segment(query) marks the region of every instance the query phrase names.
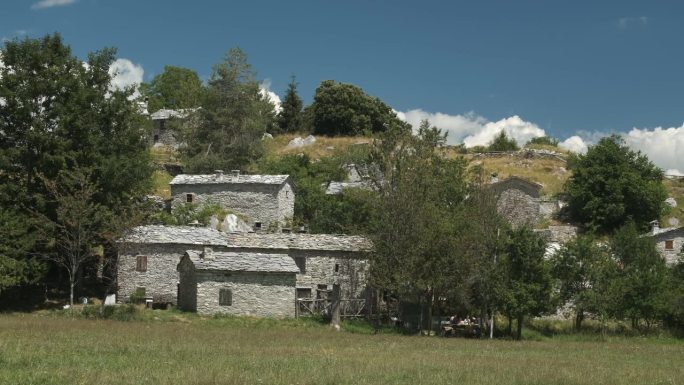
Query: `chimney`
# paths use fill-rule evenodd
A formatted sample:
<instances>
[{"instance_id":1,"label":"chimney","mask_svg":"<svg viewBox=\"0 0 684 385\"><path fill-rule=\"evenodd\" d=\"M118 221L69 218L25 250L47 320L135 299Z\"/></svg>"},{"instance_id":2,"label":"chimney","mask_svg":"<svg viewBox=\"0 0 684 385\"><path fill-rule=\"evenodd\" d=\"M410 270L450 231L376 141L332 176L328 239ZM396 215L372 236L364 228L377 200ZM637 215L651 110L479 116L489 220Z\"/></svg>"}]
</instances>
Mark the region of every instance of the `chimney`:
<instances>
[{"instance_id":1,"label":"chimney","mask_svg":"<svg viewBox=\"0 0 684 385\"><path fill-rule=\"evenodd\" d=\"M217 178L221 178L222 177L224 172L222 171L224 170L214 170L214 172Z\"/></svg>"},{"instance_id":2,"label":"chimney","mask_svg":"<svg viewBox=\"0 0 684 385\"><path fill-rule=\"evenodd\" d=\"M209 259L213 259L213 251L212 249L208 247L204 247L200 255L200 257L202 260Z\"/></svg>"},{"instance_id":3,"label":"chimney","mask_svg":"<svg viewBox=\"0 0 684 385\"><path fill-rule=\"evenodd\" d=\"M232 170L231 172L234 180L237 181L239 178L240 174L240 170Z\"/></svg>"},{"instance_id":4,"label":"chimney","mask_svg":"<svg viewBox=\"0 0 684 385\"><path fill-rule=\"evenodd\" d=\"M659 225L659 221L657 220L655 220L650 222L651 226L652 224L652 235L657 235L660 229Z\"/></svg>"}]
</instances>

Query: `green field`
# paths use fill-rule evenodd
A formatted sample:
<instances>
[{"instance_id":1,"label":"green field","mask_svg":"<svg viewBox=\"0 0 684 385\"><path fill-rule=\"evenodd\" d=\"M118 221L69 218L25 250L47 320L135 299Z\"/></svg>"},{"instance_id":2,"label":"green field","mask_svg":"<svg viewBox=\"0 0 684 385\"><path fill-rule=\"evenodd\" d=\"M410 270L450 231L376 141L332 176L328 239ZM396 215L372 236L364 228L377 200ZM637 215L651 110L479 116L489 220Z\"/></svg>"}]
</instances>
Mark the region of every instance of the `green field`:
<instances>
[{"instance_id":1,"label":"green field","mask_svg":"<svg viewBox=\"0 0 684 385\"><path fill-rule=\"evenodd\" d=\"M280 321L233 318L202 318L174 313L155 311L143 321L87 320L41 314L0 315L0 384L370 384L684 384L684 342L664 338L614 338L607 341L578 341L570 339L545 339L541 341L471 340L385 334L369 335L335 331L315 322L295 320Z\"/></svg>"}]
</instances>

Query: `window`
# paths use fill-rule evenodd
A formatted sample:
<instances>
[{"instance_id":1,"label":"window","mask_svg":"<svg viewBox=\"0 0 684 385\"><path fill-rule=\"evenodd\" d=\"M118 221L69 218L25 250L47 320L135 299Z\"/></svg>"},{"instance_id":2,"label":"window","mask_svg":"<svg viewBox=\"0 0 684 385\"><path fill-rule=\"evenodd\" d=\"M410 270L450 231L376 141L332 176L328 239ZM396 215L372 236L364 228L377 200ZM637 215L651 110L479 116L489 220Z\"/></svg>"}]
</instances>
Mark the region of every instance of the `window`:
<instances>
[{"instance_id":1,"label":"window","mask_svg":"<svg viewBox=\"0 0 684 385\"><path fill-rule=\"evenodd\" d=\"M665 243L665 250L674 250L674 244L673 240L666 240Z\"/></svg>"},{"instance_id":2,"label":"window","mask_svg":"<svg viewBox=\"0 0 684 385\"><path fill-rule=\"evenodd\" d=\"M297 288L296 291L296 298L299 299L306 299L311 298L312 294L312 292L311 288Z\"/></svg>"},{"instance_id":3,"label":"window","mask_svg":"<svg viewBox=\"0 0 684 385\"><path fill-rule=\"evenodd\" d=\"M194 199L194 194L190 193L187 193L186 196L186 202L189 203L193 203Z\"/></svg>"},{"instance_id":4,"label":"window","mask_svg":"<svg viewBox=\"0 0 684 385\"><path fill-rule=\"evenodd\" d=\"M334 271L336 273L340 272L339 271L339 264L335 264Z\"/></svg>"},{"instance_id":5,"label":"window","mask_svg":"<svg viewBox=\"0 0 684 385\"><path fill-rule=\"evenodd\" d=\"M154 136L154 143L158 143L159 141L159 136L160 135L156 134Z\"/></svg>"},{"instance_id":6,"label":"window","mask_svg":"<svg viewBox=\"0 0 684 385\"><path fill-rule=\"evenodd\" d=\"M305 274L306 272L306 258L304 257L295 257L294 259L295 263L299 269L301 274Z\"/></svg>"},{"instance_id":7,"label":"window","mask_svg":"<svg viewBox=\"0 0 684 385\"><path fill-rule=\"evenodd\" d=\"M219 305L222 306L232 306L232 293L231 289L223 288L219 290Z\"/></svg>"},{"instance_id":8,"label":"window","mask_svg":"<svg viewBox=\"0 0 684 385\"><path fill-rule=\"evenodd\" d=\"M136 271L141 272L146 272L147 270L147 256L139 255L136 258Z\"/></svg>"},{"instance_id":9,"label":"window","mask_svg":"<svg viewBox=\"0 0 684 385\"><path fill-rule=\"evenodd\" d=\"M260 222L255 222L254 225L254 229L257 230L261 230L262 226L262 223Z\"/></svg>"}]
</instances>

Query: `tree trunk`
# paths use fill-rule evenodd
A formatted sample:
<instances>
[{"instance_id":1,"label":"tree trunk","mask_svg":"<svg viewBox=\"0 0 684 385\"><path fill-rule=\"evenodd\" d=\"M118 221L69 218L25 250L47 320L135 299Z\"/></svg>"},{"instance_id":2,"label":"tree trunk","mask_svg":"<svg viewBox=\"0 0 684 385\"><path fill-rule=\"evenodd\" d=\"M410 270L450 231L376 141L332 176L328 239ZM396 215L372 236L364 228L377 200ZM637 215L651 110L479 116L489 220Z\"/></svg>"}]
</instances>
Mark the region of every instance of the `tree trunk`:
<instances>
[{"instance_id":1,"label":"tree trunk","mask_svg":"<svg viewBox=\"0 0 684 385\"><path fill-rule=\"evenodd\" d=\"M517 340L521 340L522 334L522 328L524 316L523 314L519 314L517 317L517 329L516 338Z\"/></svg>"},{"instance_id":2,"label":"tree trunk","mask_svg":"<svg viewBox=\"0 0 684 385\"><path fill-rule=\"evenodd\" d=\"M579 332L581 329L581 325L584 318L583 308L582 310L581 308L577 310L575 321L575 330Z\"/></svg>"},{"instance_id":3,"label":"tree trunk","mask_svg":"<svg viewBox=\"0 0 684 385\"><path fill-rule=\"evenodd\" d=\"M72 281L70 283L70 306L73 307L74 303L74 291L75 283L76 282Z\"/></svg>"},{"instance_id":4,"label":"tree trunk","mask_svg":"<svg viewBox=\"0 0 684 385\"><path fill-rule=\"evenodd\" d=\"M434 293L431 289L429 292L428 303L428 336L432 335L431 334L432 329L433 325L433 309L432 309L434 302Z\"/></svg>"}]
</instances>

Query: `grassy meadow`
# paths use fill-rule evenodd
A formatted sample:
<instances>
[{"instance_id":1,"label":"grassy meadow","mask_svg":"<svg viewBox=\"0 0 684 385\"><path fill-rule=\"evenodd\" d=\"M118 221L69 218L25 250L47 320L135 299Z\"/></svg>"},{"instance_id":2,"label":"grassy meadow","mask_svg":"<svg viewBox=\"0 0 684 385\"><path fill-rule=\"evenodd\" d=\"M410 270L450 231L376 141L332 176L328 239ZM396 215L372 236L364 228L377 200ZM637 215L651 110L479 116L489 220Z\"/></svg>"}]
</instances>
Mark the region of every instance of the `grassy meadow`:
<instances>
[{"instance_id":1,"label":"grassy meadow","mask_svg":"<svg viewBox=\"0 0 684 385\"><path fill-rule=\"evenodd\" d=\"M475 340L452 338L405 336L393 333L369 335L333 330L312 320L273 320L242 318L206 318L165 311L148 311L144 319L130 322L73 318L46 313L0 315L0 384L358 384L651 384L684 384L684 342L667 338L612 337L605 341L558 338L544 338L539 341Z\"/></svg>"}]
</instances>

